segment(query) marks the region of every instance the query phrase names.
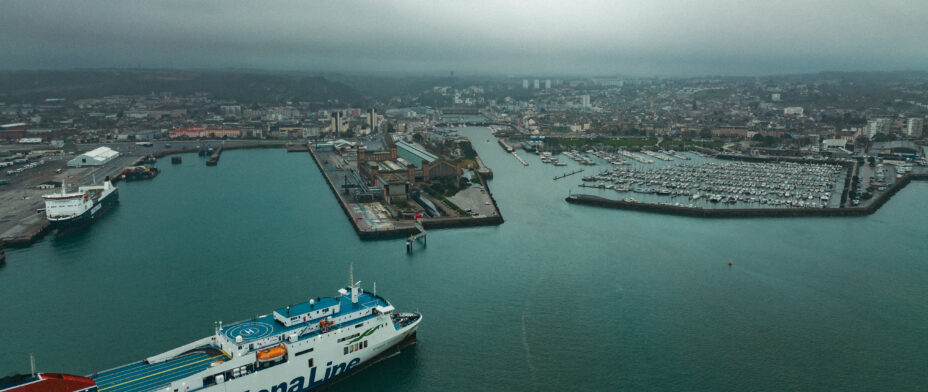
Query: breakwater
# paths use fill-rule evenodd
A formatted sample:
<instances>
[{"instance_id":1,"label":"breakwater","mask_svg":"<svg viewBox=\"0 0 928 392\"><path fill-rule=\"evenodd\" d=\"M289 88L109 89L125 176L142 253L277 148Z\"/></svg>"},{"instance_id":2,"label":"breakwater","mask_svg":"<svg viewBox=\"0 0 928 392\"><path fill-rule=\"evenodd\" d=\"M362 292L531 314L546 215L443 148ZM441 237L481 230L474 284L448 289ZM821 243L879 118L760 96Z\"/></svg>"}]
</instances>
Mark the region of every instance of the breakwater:
<instances>
[{"instance_id":1,"label":"breakwater","mask_svg":"<svg viewBox=\"0 0 928 392\"><path fill-rule=\"evenodd\" d=\"M330 189L360 239L383 239L407 237L419 232L413 221L403 222L394 222L394 228L381 230L362 228L358 220L353 218L348 202L338 190L337 186L318 157L314 148L309 148L309 152L318 169L325 179ZM430 218L420 219L424 229L439 229L496 225L502 224L504 221L498 207L497 203L485 181L482 182L497 214L493 216L479 217L458 217Z\"/></svg>"},{"instance_id":2,"label":"breakwater","mask_svg":"<svg viewBox=\"0 0 928 392\"><path fill-rule=\"evenodd\" d=\"M899 191L904 188L912 181L928 181L928 174L907 174L897 181L896 185L877 197L873 202L864 207L844 208L788 208L712 209L618 200L583 194L570 196L566 198L567 203L611 208L643 211L667 214L709 218L769 217L838 217L861 216L869 215L874 213Z\"/></svg>"},{"instance_id":3,"label":"breakwater","mask_svg":"<svg viewBox=\"0 0 928 392\"><path fill-rule=\"evenodd\" d=\"M224 150L250 149L263 148L281 148L286 147L286 143L282 142L271 142L269 143L243 143L225 144L220 147ZM158 158L175 154L198 152L200 148L197 146L184 146L186 147L167 149L150 154Z\"/></svg>"},{"instance_id":4,"label":"breakwater","mask_svg":"<svg viewBox=\"0 0 928 392\"><path fill-rule=\"evenodd\" d=\"M724 160L731 160L753 162L788 162L808 164L825 164L842 165L848 167L854 164L855 160L843 159L834 159L830 158L826 159L814 159L816 160L794 157L781 157L759 156L751 156L732 154L716 154L713 158Z\"/></svg>"}]
</instances>

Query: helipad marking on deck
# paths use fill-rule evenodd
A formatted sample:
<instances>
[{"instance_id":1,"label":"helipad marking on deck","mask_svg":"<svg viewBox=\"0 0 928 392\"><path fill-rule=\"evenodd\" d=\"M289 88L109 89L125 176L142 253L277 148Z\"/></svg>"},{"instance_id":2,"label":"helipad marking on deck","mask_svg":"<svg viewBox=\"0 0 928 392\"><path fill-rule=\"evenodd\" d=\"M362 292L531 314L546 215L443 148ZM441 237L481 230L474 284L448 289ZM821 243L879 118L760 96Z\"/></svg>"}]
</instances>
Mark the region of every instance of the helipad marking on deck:
<instances>
[{"instance_id":1,"label":"helipad marking on deck","mask_svg":"<svg viewBox=\"0 0 928 392\"><path fill-rule=\"evenodd\" d=\"M245 340L254 340L263 338L269 336L274 331L273 326L265 322L256 321L254 322L246 322L227 329L226 328L225 335L231 339L235 339L235 337L240 335Z\"/></svg>"}]
</instances>

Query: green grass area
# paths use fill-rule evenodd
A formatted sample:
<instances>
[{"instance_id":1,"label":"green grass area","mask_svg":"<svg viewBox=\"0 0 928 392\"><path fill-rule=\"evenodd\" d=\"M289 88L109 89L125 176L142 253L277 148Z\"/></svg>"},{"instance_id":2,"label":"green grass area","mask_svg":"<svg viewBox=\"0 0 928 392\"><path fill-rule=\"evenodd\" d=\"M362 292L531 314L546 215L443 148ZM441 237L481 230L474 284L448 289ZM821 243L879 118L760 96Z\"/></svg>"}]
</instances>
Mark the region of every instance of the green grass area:
<instances>
[{"instance_id":1,"label":"green grass area","mask_svg":"<svg viewBox=\"0 0 928 392\"><path fill-rule=\"evenodd\" d=\"M482 176L481 176L475 171L473 175L470 180L470 182L474 184L478 184L482 186L485 186Z\"/></svg>"},{"instance_id":2,"label":"green grass area","mask_svg":"<svg viewBox=\"0 0 928 392\"><path fill-rule=\"evenodd\" d=\"M435 199L439 200L448 207L455 211L462 216L468 216L467 212L462 209L448 199L443 195L428 189L427 193Z\"/></svg>"},{"instance_id":3,"label":"green grass area","mask_svg":"<svg viewBox=\"0 0 928 392\"><path fill-rule=\"evenodd\" d=\"M631 147L652 146L656 144L656 139L606 139L604 140L598 141L607 146L624 147Z\"/></svg>"},{"instance_id":4,"label":"green grass area","mask_svg":"<svg viewBox=\"0 0 928 392\"><path fill-rule=\"evenodd\" d=\"M562 146L571 147L575 147L600 144L617 147L632 147L651 146L656 143L656 139L609 139L601 138L599 139L558 139L558 144Z\"/></svg>"},{"instance_id":5,"label":"green grass area","mask_svg":"<svg viewBox=\"0 0 928 392\"><path fill-rule=\"evenodd\" d=\"M458 206L445 197L440 195L438 197L439 201L440 200L448 207L455 211L461 216L468 216L467 212L462 209Z\"/></svg>"},{"instance_id":6,"label":"green grass area","mask_svg":"<svg viewBox=\"0 0 928 392\"><path fill-rule=\"evenodd\" d=\"M682 141L666 140L661 143L661 146L667 146L665 147L676 146L697 146L711 148L720 148L725 144L720 141Z\"/></svg>"},{"instance_id":7,"label":"green grass area","mask_svg":"<svg viewBox=\"0 0 928 392\"><path fill-rule=\"evenodd\" d=\"M725 88L719 89L710 89L699 91L693 94L693 99L719 99L727 97L731 95L732 91Z\"/></svg>"},{"instance_id":8,"label":"green grass area","mask_svg":"<svg viewBox=\"0 0 928 392\"><path fill-rule=\"evenodd\" d=\"M558 144L559 144L563 146L582 146L587 144L589 140L583 139L558 139Z\"/></svg>"}]
</instances>

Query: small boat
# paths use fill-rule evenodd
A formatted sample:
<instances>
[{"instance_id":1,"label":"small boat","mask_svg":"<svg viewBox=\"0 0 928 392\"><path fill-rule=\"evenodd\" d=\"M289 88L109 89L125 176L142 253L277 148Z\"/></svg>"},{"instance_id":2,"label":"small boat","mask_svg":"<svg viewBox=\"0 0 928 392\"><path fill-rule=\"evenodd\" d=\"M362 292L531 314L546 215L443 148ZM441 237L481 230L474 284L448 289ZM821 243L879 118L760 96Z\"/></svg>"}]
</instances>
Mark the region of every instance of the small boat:
<instances>
[{"instance_id":1,"label":"small boat","mask_svg":"<svg viewBox=\"0 0 928 392\"><path fill-rule=\"evenodd\" d=\"M287 354L287 350L283 344L263 349L258 351L256 354L258 361L262 362L273 361L281 359Z\"/></svg>"}]
</instances>

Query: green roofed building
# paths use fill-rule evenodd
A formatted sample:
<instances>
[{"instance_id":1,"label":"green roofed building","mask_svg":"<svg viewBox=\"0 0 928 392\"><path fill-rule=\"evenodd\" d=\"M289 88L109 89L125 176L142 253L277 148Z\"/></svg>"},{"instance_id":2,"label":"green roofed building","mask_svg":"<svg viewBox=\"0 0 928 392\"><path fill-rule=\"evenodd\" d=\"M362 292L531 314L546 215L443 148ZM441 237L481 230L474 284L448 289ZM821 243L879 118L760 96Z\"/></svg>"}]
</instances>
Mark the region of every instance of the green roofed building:
<instances>
[{"instance_id":1,"label":"green roofed building","mask_svg":"<svg viewBox=\"0 0 928 392\"><path fill-rule=\"evenodd\" d=\"M427 161L429 163L435 163L439 158L433 154L430 153L420 146L402 141L396 141L395 145L397 148L397 155L401 157L416 166L417 169L422 169L423 165L423 161Z\"/></svg>"}]
</instances>

